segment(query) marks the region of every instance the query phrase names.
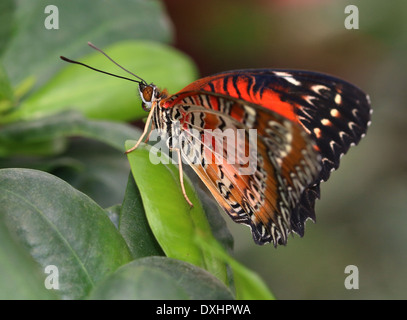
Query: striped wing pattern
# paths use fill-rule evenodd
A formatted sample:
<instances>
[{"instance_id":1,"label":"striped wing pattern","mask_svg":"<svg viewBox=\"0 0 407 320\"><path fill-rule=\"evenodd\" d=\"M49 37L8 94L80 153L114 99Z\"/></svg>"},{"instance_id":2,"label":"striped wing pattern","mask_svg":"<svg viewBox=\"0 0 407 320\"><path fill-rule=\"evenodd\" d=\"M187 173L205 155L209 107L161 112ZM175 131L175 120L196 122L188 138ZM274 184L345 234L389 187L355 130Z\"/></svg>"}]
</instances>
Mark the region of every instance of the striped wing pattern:
<instances>
[{"instance_id":1,"label":"striped wing pattern","mask_svg":"<svg viewBox=\"0 0 407 320\"><path fill-rule=\"evenodd\" d=\"M370 109L368 99L362 91L347 82L325 75L306 71L264 70L255 69L228 72L197 80L176 94L161 101L161 107L171 112L171 119L180 121L182 132L195 132L195 136L191 135L183 143L181 150L183 155L223 208L237 222L250 226L254 240L258 244L273 242L274 246L286 243L288 234L293 231L302 236L304 232L304 222L309 218L315 220L314 201L320 196L319 183L328 179L330 172L338 167L340 158L352 144L356 144L366 131L370 117ZM227 161L229 149L214 149L216 137L214 133L212 142L204 143L207 130L229 131L243 131L243 149L247 156L250 152L249 145L258 144L254 159L254 174L244 175L239 174L244 167L239 161ZM257 129L256 141L250 140L249 129Z\"/></svg>"}]
</instances>

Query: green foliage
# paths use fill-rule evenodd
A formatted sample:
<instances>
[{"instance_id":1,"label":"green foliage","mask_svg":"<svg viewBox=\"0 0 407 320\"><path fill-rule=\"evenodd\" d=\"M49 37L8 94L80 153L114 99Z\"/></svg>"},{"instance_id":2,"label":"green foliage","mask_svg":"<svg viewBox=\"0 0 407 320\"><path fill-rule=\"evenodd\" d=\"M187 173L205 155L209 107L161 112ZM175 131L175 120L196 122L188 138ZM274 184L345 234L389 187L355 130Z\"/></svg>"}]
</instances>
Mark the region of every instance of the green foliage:
<instances>
[{"instance_id":1,"label":"green foliage","mask_svg":"<svg viewBox=\"0 0 407 320\"><path fill-rule=\"evenodd\" d=\"M16 7L13 1L2 1L0 29L0 46L1 62L4 68L0 68L0 299L271 299L272 295L259 278L232 258L230 234L221 219L219 209L212 199L197 191L188 177L184 177L187 194L194 204L192 209L186 202L181 191L177 166L173 164L152 165L150 148L144 145L126 157L123 153L140 135L140 131L127 123L147 116L140 106L135 84L106 76L75 65L68 65L57 56L65 55L109 72L128 76L99 53L84 54L91 51L85 44L88 39L101 47L119 63L151 82L175 92L196 78L196 68L188 57L165 44L172 36L167 17L158 1L129 0L97 6L77 0L53 2L59 7L61 23L81 21L53 34L38 23L47 1L21 2ZM57 266L59 274L59 289L46 290L46 275L45 268L50 265Z\"/></svg>"},{"instance_id":2,"label":"green foliage","mask_svg":"<svg viewBox=\"0 0 407 320\"><path fill-rule=\"evenodd\" d=\"M169 257L185 261L208 270L227 284L227 275L225 263L212 254L210 250L204 251L196 240L197 237L201 237L207 241L212 241L213 238L210 227L200 202L193 190L190 183L186 183L186 192L195 207L191 208L182 194L176 165L170 164L152 165L151 162L158 163L158 159L154 155L149 148L139 148L128 155L132 173L139 188L149 224L158 242L165 253ZM129 140L126 144L126 148L130 148L135 143ZM160 179L152 179L153 175Z\"/></svg>"},{"instance_id":3,"label":"green foliage","mask_svg":"<svg viewBox=\"0 0 407 320\"><path fill-rule=\"evenodd\" d=\"M182 299L195 299L212 300L216 299L227 300L233 299L233 295L227 287L209 272L188 263L175 259L160 257L148 257L135 260L117 270L114 274L109 277L90 295L90 299Z\"/></svg>"},{"instance_id":4,"label":"green foliage","mask_svg":"<svg viewBox=\"0 0 407 320\"><path fill-rule=\"evenodd\" d=\"M134 107L140 104L135 83L118 79L95 72L91 72L86 68L75 65L69 65L56 75L47 83L36 92L23 101L17 108L8 114L3 116L1 122L5 123L18 120L29 120L47 115L54 114L68 108L81 111L85 116L92 118L126 121L144 116L145 112L140 108ZM108 54L127 68L135 71L148 82L154 81L156 85L165 87L174 92L182 88L196 73L192 64L186 56L165 45L149 41L128 41L120 42L105 49ZM93 52L80 61L106 71L124 76L130 76L117 67L98 52ZM56 57L54 63L67 64ZM168 65L166 61L172 61Z\"/></svg>"},{"instance_id":5,"label":"green foliage","mask_svg":"<svg viewBox=\"0 0 407 320\"><path fill-rule=\"evenodd\" d=\"M1 300L8 299L55 299L56 297L53 292L46 289L43 282L43 277L36 263L26 251L21 244L14 239L3 222L3 216L0 216L0 284L1 282L0 297Z\"/></svg>"},{"instance_id":6,"label":"green foliage","mask_svg":"<svg viewBox=\"0 0 407 320\"><path fill-rule=\"evenodd\" d=\"M0 174L0 201L2 205L2 214L6 225L19 239L32 256L41 266L56 265L59 269L61 287L60 291L61 297L73 299L85 297L95 284L120 266L131 260L131 255L125 242L102 208L87 196L73 188L68 184L52 175L39 171L28 169L1 169Z\"/></svg>"}]
</instances>

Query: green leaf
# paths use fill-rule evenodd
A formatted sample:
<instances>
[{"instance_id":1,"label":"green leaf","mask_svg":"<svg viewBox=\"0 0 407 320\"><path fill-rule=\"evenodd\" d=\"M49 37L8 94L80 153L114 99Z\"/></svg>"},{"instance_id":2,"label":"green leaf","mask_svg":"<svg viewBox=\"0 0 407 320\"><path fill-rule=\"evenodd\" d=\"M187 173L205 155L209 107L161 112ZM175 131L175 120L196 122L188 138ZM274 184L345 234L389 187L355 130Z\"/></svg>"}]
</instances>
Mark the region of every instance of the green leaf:
<instances>
[{"instance_id":1,"label":"green leaf","mask_svg":"<svg viewBox=\"0 0 407 320\"><path fill-rule=\"evenodd\" d=\"M75 138L71 141L69 147L66 152L60 155L56 160L61 159L66 159L67 166L54 169L50 172L66 181L75 188L89 196L103 208L122 202L125 193L126 183L130 169L126 156L121 152L95 140ZM69 160L74 165L70 165Z\"/></svg>"},{"instance_id":2,"label":"green leaf","mask_svg":"<svg viewBox=\"0 0 407 320\"><path fill-rule=\"evenodd\" d=\"M115 204L117 205L113 205L107 208L105 208L105 211L108 216L110 220L114 225L117 229L119 227L119 223L121 207L121 204Z\"/></svg>"},{"instance_id":3,"label":"green leaf","mask_svg":"<svg viewBox=\"0 0 407 320\"><path fill-rule=\"evenodd\" d=\"M54 291L46 289L44 285L44 274L42 274L37 263L27 253L21 245L16 242L5 226L0 216L0 300L6 300L49 299L56 299L57 297Z\"/></svg>"},{"instance_id":4,"label":"green leaf","mask_svg":"<svg viewBox=\"0 0 407 320\"><path fill-rule=\"evenodd\" d=\"M0 157L0 168L30 168L48 172L59 177L67 182L80 191L86 194L104 208L122 202L126 187L126 183L130 169L129 163L124 153L95 140L75 137L69 140L68 146L65 152L52 157L35 156L13 157L6 158Z\"/></svg>"},{"instance_id":5,"label":"green leaf","mask_svg":"<svg viewBox=\"0 0 407 320\"><path fill-rule=\"evenodd\" d=\"M168 300L176 299L205 300L216 300L214 299L228 300L233 299L232 294L224 284L212 275L204 270L188 263L174 259L163 257L146 257L134 261L120 268L92 292L89 299L152 299L157 300L161 299Z\"/></svg>"},{"instance_id":6,"label":"green leaf","mask_svg":"<svg viewBox=\"0 0 407 320\"><path fill-rule=\"evenodd\" d=\"M122 201L129 170L127 158L123 153L124 149L123 144L126 139L139 136L139 131L126 124L114 122L86 119L78 113L73 111L68 111L56 115L36 120L11 124L0 128L0 168L11 167L21 167L32 168L50 172L62 178L75 187L88 195L103 207L109 206ZM97 140L81 139L77 137L88 137ZM68 141L66 137L76 137ZM52 157L44 157L48 155L53 155L59 153Z\"/></svg>"},{"instance_id":7,"label":"green leaf","mask_svg":"<svg viewBox=\"0 0 407 320\"><path fill-rule=\"evenodd\" d=\"M13 31L15 15L14 16L15 6L15 0L2 0L0 3L0 56L5 49L7 44L10 40Z\"/></svg>"},{"instance_id":8,"label":"green leaf","mask_svg":"<svg viewBox=\"0 0 407 320\"><path fill-rule=\"evenodd\" d=\"M129 125L116 122L96 120L88 120L79 113L74 111L66 111L54 115L31 121L18 122L4 126L0 128L0 156L6 157L12 155L50 155L60 153L66 146L65 137L74 136L78 136L92 138L105 143L124 153L123 143L128 139L140 136L139 131Z\"/></svg>"},{"instance_id":9,"label":"green leaf","mask_svg":"<svg viewBox=\"0 0 407 320\"><path fill-rule=\"evenodd\" d=\"M66 67L37 92L24 101L16 111L0 119L3 123L26 119L31 119L59 112L68 109L78 110L88 118L126 121L147 116L146 112L142 110L138 92L138 85L133 82L127 81L98 73L77 65L70 65L56 57L55 63L65 64ZM179 90L196 78L196 70L190 59L180 52L170 47L149 41L128 41L115 44L105 49L106 53L126 68L136 73L148 82L152 82L161 87L165 87L172 92ZM106 71L129 77L130 76L120 69L99 52L94 52L86 57L80 58L81 62Z\"/></svg>"},{"instance_id":10,"label":"green leaf","mask_svg":"<svg viewBox=\"0 0 407 320\"><path fill-rule=\"evenodd\" d=\"M140 192L148 222L154 235L164 252L169 257L185 261L209 271L224 282L228 284L226 265L210 252L202 250L201 245L194 241L197 235L202 238L215 241L208 222L201 204L188 178L184 175L184 183L188 197L195 206L191 209L181 191L177 166L170 164L163 164L153 165L152 163L166 162L170 160L162 154L160 159L151 151L151 147L144 145L128 154L131 170ZM126 150L134 145L136 141L126 141Z\"/></svg>"},{"instance_id":11,"label":"green leaf","mask_svg":"<svg viewBox=\"0 0 407 320\"><path fill-rule=\"evenodd\" d=\"M0 117L1 117L3 113L11 109L13 105L14 101L13 93L12 88L3 65L0 62Z\"/></svg>"},{"instance_id":12,"label":"green leaf","mask_svg":"<svg viewBox=\"0 0 407 320\"><path fill-rule=\"evenodd\" d=\"M56 177L40 171L25 169L1 169L0 174L0 208L7 226L20 240L33 257L43 268L50 264L58 267L59 273L60 296L66 299L76 299L85 297L92 288L96 284L119 267L131 260L131 255L124 240L109 219L103 209L85 195L71 187L70 185Z\"/></svg>"},{"instance_id":13,"label":"green leaf","mask_svg":"<svg viewBox=\"0 0 407 320\"><path fill-rule=\"evenodd\" d=\"M15 24L19 27L14 29L13 36L4 55L4 61L14 87L28 77L35 76L40 86L56 71L62 67L58 57L62 55L77 57L84 54L89 50L86 45L86 41L91 41L103 48L115 42L130 39L148 39L153 41L168 42L172 37L172 29L161 2L157 0L128 0L114 1L102 0L94 1L72 0L55 0L51 2L46 0L38 0L34 1L17 1ZM44 23L49 14L44 13L46 7L51 4L58 7L59 29L47 29Z\"/></svg>"},{"instance_id":14,"label":"green leaf","mask_svg":"<svg viewBox=\"0 0 407 320\"><path fill-rule=\"evenodd\" d=\"M126 241L129 248L132 253L133 259L149 256L165 255L154 236L151 230L146 217L140 193L132 175L130 173L128 180L125 196L121 207L119 225L119 230Z\"/></svg>"},{"instance_id":15,"label":"green leaf","mask_svg":"<svg viewBox=\"0 0 407 320\"><path fill-rule=\"evenodd\" d=\"M225 251L217 242L201 238L197 238L196 242L199 242L204 250L211 252L230 266L233 272L234 285L236 292L236 300L274 300L275 298L261 278L258 275L241 264L229 255Z\"/></svg>"}]
</instances>

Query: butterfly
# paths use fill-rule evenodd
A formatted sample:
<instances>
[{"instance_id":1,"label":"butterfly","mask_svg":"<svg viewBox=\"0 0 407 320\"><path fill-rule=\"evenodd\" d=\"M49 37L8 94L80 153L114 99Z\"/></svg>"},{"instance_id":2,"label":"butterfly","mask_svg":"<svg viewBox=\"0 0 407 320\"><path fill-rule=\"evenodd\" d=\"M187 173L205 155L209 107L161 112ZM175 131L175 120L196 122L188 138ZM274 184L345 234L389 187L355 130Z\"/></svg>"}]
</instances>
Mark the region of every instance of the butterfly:
<instances>
[{"instance_id":1,"label":"butterfly","mask_svg":"<svg viewBox=\"0 0 407 320\"><path fill-rule=\"evenodd\" d=\"M235 222L249 226L255 243L261 245L272 242L274 246L286 244L289 233L304 235L305 223L308 219L315 221L315 200L320 198L320 183L329 179L331 172L338 168L342 156L365 135L370 122L371 110L369 97L361 90L348 82L329 75L309 71L269 69L248 69L223 72L197 80L178 92L172 95L137 76L140 95L143 109L148 112L146 124L142 135L134 147L125 152L132 152L154 130L165 136L168 148L176 153L188 163L209 190L220 206ZM248 167L238 161L227 161L231 152L238 154L234 159L247 157L252 160L251 174L242 174L242 170ZM240 143L224 146L222 132L240 133ZM186 195L183 182L182 165L179 160L181 187L187 203L193 205ZM180 143L175 143L181 134L183 138ZM254 138L250 134L254 129L256 133ZM68 62L77 62L61 57Z\"/></svg>"}]
</instances>

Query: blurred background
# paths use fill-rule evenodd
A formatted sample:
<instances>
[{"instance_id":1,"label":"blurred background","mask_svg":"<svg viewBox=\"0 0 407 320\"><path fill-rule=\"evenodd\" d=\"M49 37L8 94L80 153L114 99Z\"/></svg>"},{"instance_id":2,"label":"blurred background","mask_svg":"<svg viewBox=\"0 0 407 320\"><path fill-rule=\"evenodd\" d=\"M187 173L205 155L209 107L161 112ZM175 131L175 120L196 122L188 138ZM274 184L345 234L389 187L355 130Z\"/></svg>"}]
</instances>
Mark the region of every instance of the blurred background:
<instances>
[{"instance_id":1,"label":"blurred background","mask_svg":"<svg viewBox=\"0 0 407 320\"><path fill-rule=\"evenodd\" d=\"M101 47L121 40L144 39L168 43L188 55L197 66L200 77L227 70L247 68L272 68L305 69L332 74L357 85L370 95L374 112L371 125L365 138L342 159L340 168L321 187L322 198L316 204L317 224L308 221L304 238L294 236L285 247L255 246L248 228L233 223L224 215L235 240L234 256L238 260L261 276L278 299L407 299L407 267L407 154L406 150L407 126L407 2L403 0L384 1L376 0L343 1L319 0L211 0L201 1L179 0L125 0L112 10L107 7L113 3L105 0L96 1L107 10L91 10L95 2L71 1L77 8L65 1L55 0L54 4L60 8L61 18L70 9L75 18L61 19L59 31L45 30L43 22L46 2L42 0L19 7L24 1L16 1L20 29L0 29L0 34L18 34L19 30L32 30L32 36L20 37L5 50L5 43L0 42L0 55L4 50L4 65L14 85L19 84L28 75L36 74L39 84L44 83L55 71L65 66L56 58L61 54L75 59L90 52L85 41L92 40ZM60 159L79 159L84 166L78 174L59 165L53 172L88 194L102 205L107 206L121 201L129 170L126 158L119 153L88 140L72 139L69 149ZM347 290L344 285L347 265L356 265L359 270L359 290ZM349 3L359 8L359 29L345 29L344 22L347 16L345 9ZM8 25L4 7L8 0L0 3L0 26ZM136 95L133 85L119 83L133 100ZM132 10L139 4L152 13L142 15ZM0 167L10 167L10 159L0 159ZM143 32L136 27L138 23L144 26ZM21 160L11 159L14 166Z\"/></svg>"},{"instance_id":2,"label":"blurred background","mask_svg":"<svg viewBox=\"0 0 407 320\"><path fill-rule=\"evenodd\" d=\"M406 149L407 127L407 2L401 0L388 2L377 0L352 1L296 0L226 0L222 1L210 0L203 2L183 0L164 0L175 31L175 46L192 57L197 64L202 76L228 70L246 68L293 68L320 71L341 77L357 85L370 95L373 109L372 124L365 138L341 160L341 166L321 188L322 198L316 203L317 224L308 221L304 238L296 236L289 240L287 246L275 249L271 246L260 247L253 244L249 230L226 219L235 239L235 255L238 260L259 273L279 299L407 299L407 231L407 154ZM344 25L345 7L351 3L359 8L359 30L347 30ZM359 270L359 290L347 290L344 285L346 265L356 265Z\"/></svg>"}]
</instances>

